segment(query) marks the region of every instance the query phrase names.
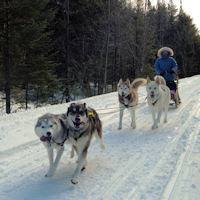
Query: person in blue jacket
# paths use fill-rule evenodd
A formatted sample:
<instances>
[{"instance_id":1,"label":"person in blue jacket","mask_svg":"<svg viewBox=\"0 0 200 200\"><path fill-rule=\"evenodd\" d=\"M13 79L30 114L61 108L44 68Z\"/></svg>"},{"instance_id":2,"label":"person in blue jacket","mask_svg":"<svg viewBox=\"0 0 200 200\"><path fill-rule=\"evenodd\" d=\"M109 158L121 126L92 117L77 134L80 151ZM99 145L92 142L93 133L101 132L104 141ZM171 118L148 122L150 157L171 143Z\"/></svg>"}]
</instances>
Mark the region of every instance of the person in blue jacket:
<instances>
[{"instance_id":1,"label":"person in blue jacket","mask_svg":"<svg viewBox=\"0 0 200 200\"><path fill-rule=\"evenodd\" d=\"M156 74L159 75L163 76L166 81L167 86L172 90L176 91L176 86L177 88L175 81L174 83L175 76L174 78L174 73L176 72L178 67L176 62L174 58L170 57L174 55L174 53L172 49L168 47L163 47L157 51L159 52L157 53L158 57L156 61L154 66L155 68Z\"/></svg>"}]
</instances>

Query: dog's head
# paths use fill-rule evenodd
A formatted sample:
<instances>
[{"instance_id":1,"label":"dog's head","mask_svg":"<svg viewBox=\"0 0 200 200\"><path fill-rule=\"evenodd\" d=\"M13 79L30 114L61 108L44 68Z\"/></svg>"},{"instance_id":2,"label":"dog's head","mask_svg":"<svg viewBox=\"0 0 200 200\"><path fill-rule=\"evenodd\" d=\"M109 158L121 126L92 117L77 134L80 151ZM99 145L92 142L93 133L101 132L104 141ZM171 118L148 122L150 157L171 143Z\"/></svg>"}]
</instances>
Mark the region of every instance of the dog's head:
<instances>
[{"instance_id":1,"label":"dog's head","mask_svg":"<svg viewBox=\"0 0 200 200\"><path fill-rule=\"evenodd\" d=\"M84 128L88 121L88 111L86 105L86 103L72 103L69 107L67 113L67 120L69 124L69 126L77 130Z\"/></svg>"},{"instance_id":2,"label":"dog's head","mask_svg":"<svg viewBox=\"0 0 200 200\"><path fill-rule=\"evenodd\" d=\"M35 127L35 132L38 137L39 137L42 142L49 141L52 139L50 138L57 138L59 136L61 128L61 124L59 119L55 116L51 114L46 114L44 115L38 119L37 123Z\"/></svg>"},{"instance_id":3,"label":"dog's head","mask_svg":"<svg viewBox=\"0 0 200 200\"><path fill-rule=\"evenodd\" d=\"M151 81L149 77L147 77L147 84L146 86L147 94L150 98L154 99L156 95L157 96L159 93L159 83L160 83L159 79L154 80L156 81Z\"/></svg>"},{"instance_id":4,"label":"dog's head","mask_svg":"<svg viewBox=\"0 0 200 200\"><path fill-rule=\"evenodd\" d=\"M125 97L129 95L130 93L130 80L128 79L125 81L124 81L121 79L120 79L117 86L118 88L118 93L121 97Z\"/></svg>"}]
</instances>

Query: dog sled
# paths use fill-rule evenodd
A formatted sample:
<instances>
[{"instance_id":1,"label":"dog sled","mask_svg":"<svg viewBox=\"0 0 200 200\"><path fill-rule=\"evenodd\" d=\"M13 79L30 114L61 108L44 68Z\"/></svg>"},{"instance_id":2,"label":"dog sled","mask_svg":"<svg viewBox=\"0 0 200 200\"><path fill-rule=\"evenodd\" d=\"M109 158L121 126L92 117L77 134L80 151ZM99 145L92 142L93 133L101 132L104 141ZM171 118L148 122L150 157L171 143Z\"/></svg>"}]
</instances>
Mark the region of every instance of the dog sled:
<instances>
[{"instance_id":1,"label":"dog sled","mask_svg":"<svg viewBox=\"0 0 200 200\"><path fill-rule=\"evenodd\" d=\"M178 87L179 81L178 76L176 73L176 77L175 81L171 82L171 84L169 83L167 84L170 89L171 98L170 105L171 108L178 108L178 107L180 104L181 103L178 91Z\"/></svg>"}]
</instances>

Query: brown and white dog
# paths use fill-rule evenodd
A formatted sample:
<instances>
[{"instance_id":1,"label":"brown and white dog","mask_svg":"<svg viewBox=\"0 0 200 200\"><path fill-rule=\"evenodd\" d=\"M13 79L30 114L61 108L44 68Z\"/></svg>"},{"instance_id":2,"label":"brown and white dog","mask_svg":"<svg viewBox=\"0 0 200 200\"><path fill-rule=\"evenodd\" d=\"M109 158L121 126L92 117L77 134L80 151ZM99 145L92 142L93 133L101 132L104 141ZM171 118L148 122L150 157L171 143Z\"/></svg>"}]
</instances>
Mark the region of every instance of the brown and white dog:
<instances>
[{"instance_id":1,"label":"brown and white dog","mask_svg":"<svg viewBox=\"0 0 200 200\"><path fill-rule=\"evenodd\" d=\"M152 113L153 121L152 129L154 129L158 127L158 122L159 124L160 120L162 114L163 108L165 113L164 119L164 123L168 122L167 121L167 115L169 106L170 98L170 91L168 87L167 87L164 79L160 76L156 76L155 78L154 76L154 81L151 81L149 77L147 77L147 83L146 87L147 93L147 101ZM156 115L157 113L157 117Z\"/></svg>"},{"instance_id":2,"label":"brown and white dog","mask_svg":"<svg viewBox=\"0 0 200 200\"><path fill-rule=\"evenodd\" d=\"M78 177L81 171L83 171L86 167L87 161L86 161L88 149L89 148L92 137L95 136L98 140L100 144L102 149L105 149L104 145L102 141L102 124L97 113L94 109L86 107L86 103L72 103L68 109L67 114L67 121L69 126L68 137L69 140L77 154L78 158L78 162L71 181L74 185L78 183Z\"/></svg>"},{"instance_id":3,"label":"brown and white dog","mask_svg":"<svg viewBox=\"0 0 200 200\"><path fill-rule=\"evenodd\" d=\"M122 81L122 79L120 79L118 85L117 84L118 96L120 110L119 119L119 128L117 129L121 129L122 127L122 120L125 107L126 109L127 107L129 111L131 116L131 126L132 128L136 128L135 115L135 111L138 104L138 88L146 84L146 79L140 78L136 78L131 84L128 78L126 81Z\"/></svg>"}]
</instances>

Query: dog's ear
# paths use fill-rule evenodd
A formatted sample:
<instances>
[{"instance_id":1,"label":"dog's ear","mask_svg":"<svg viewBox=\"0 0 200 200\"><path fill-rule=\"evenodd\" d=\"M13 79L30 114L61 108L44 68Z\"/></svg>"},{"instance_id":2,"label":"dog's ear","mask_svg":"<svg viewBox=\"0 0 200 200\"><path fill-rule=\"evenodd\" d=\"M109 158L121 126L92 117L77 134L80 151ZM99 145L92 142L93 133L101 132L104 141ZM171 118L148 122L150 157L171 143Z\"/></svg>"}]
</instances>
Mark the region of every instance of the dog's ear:
<instances>
[{"instance_id":1,"label":"dog's ear","mask_svg":"<svg viewBox=\"0 0 200 200\"><path fill-rule=\"evenodd\" d=\"M148 75L147 77L147 84L150 83L151 80L150 79Z\"/></svg>"},{"instance_id":2,"label":"dog's ear","mask_svg":"<svg viewBox=\"0 0 200 200\"><path fill-rule=\"evenodd\" d=\"M37 127L41 126L42 122L41 124L41 120L38 120L36 126Z\"/></svg>"},{"instance_id":3,"label":"dog's ear","mask_svg":"<svg viewBox=\"0 0 200 200\"><path fill-rule=\"evenodd\" d=\"M87 117L88 117L88 110L86 106L86 103L82 104L84 105L85 112Z\"/></svg>"},{"instance_id":4,"label":"dog's ear","mask_svg":"<svg viewBox=\"0 0 200 200\"><path fill-rule=\"evenodd\" d=\"M118 83L118 88L120 84L122 84L123 81L122 78L121 78Z\"/></svg>"},{"instance_id":5,"label":"dog's ear","mask_svg":"<svg viewBox=\"0 0 200 200\"><path fill-rule=\"evenodd\" d=\"M69 106L66 114L68 117L68 115L70 111L70 107Z\"/></svg>"},{"instance_id":6,"label":"dog's ear","mask_svg":"<svg viewBox=\"0 0 200 200\"><path fill-rule=\"evenodd\" d=\"M73 105L75 105L75 103L71 103L69 107L68 108L66 115L68 116L69 113L72 109Z\"/></svg>"},{"instance_id":7,"label":"dog's ear","mask_svg":"<svg viewBox=\"0 0 200 200\"><path fill-rule=\"evenodd\" d=\"M158 76L157 76L155 80L155 82L159 85L160 84L160 80Z\"/></svg>"},{"instance_id":8,"label":"dog's ear","mask_svg":"<svg viewBox=\"0 0 200 200\"><path fill-rule=\"evenodd\" d=\"M130 81L128 77L126 80L126 84L129 86L130 85Z\"/></svg>"}]
</instances>

